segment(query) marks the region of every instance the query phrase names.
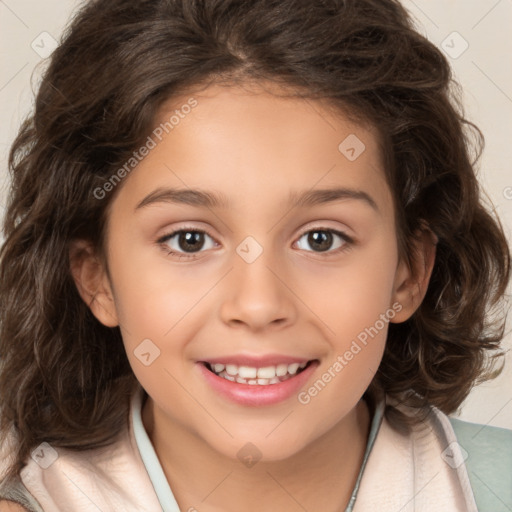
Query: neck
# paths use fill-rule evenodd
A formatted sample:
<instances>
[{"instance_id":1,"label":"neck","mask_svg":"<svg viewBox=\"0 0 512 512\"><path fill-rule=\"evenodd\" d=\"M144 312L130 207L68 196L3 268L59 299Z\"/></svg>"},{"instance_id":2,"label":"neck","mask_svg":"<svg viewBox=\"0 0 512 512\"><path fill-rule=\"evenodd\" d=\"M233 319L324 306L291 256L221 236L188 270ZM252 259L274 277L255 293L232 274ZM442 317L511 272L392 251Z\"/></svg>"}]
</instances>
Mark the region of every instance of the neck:
<instances>
[{"instance_id":1,"label":"neck","mask_svg":"<svg viewBox=\"0 0 512 512\"><path fill-rule=\"evenodd\" d=\"M207 512L244 510L250 512L263 510L271 512L314 510L322 510L326 512L338 512L347 506L361 466L369 434L370 414L366 402L361 399L354 409L329 431L289 458L277 461L260 461L250 467L243 466L238 459L232 459L221 454L183 426L175 423L157 413L152 400L148 397L142 412L143 423L158 456L174 496L181 510Z\"/></svg>"}]
</instances>

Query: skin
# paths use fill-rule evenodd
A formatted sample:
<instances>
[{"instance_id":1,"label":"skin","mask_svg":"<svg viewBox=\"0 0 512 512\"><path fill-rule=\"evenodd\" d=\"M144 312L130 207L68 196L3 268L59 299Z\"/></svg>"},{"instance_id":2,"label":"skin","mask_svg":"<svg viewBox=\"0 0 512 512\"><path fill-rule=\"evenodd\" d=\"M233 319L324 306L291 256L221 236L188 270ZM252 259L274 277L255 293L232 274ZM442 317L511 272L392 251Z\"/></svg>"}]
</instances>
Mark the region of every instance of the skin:
<instances>
[{"instance_id":1,"label":"skin","mask_svg":"<svg viewBox=\"0 0 512 512\"><path fill-rule=\"evenodd\" d=\"M321 361L305 390L345 353L356 336L399 302L401 309L391 321L404 322L414 313L424 297L435 257L435 246L426 232L416 246L417 256L411 269L399 259L392 195L384 176L376 130L353 124L319 100L277 97L271 87L211 86L192 96L199 102L124 180L109 210L106 243L107 271L92 247L85 241L76 242L71 254L87 254L72 266L78 289L99 321L108 326L119 325L134 374L150 396L143 408L143 421L181 510L216 511L265 511L342 510L347 505L366 447L371 417L365 401L361 399L382 359L388 324L305 406L295 396L274 406L252 407L232 403L212 390L199 373L196 361L234 353L255 354L278 353ZM159 187L196 188L222 193L232 203L230 208L207 208L162 201L136 209L137 204ZM291 209L286 202L290 191L344 187L365 191L375 202L378 212L362 200L348 198L321 205ZM185 227L209 231L193 260L169 255L168 249L187 254L177 238L158 244L160 237ZM324 253L308 241L308 231L339 230L355 239L352 245L335 235ZM162 351L150 366L143 366L133 351L148 337ZM235 250L248 235L254 238L264 251L253 263L247 263ZM351 133L365 143L365 150L352 162L337 147ZM262 459L250 468L238 461L237 452L249 441L262 453ZM188 100L189 95L167 101L156 120L155 127Z\"/></svg>"},{"instance_id":2,"label":"skin","mask_svg":"<svg viewBox=\"0 0 512 512\"><path fill-rule=\"evenodd\" d=\"M1 502L0 500L0 512L26 512L26 509L20 505L10 501L6 501L2 500Z\"/></svg>"}]
</instances>

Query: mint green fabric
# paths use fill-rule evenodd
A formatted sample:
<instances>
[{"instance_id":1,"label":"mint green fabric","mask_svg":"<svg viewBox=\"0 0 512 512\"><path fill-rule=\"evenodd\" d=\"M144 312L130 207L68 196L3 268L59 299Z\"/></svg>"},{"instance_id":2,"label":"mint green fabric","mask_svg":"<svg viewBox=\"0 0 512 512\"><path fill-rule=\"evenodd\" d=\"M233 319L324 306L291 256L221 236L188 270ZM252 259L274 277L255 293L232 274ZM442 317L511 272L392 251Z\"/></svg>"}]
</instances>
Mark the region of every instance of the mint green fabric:
<instances>
[{"instance_id":1,"label":"mint green fabric","mask_svg":"<svg viewBox=\"0 0 512 512\"><path fill-rule=\"evenodd\" d=\"M144 427L142 419L142 408L144 403L147 398L147 394L144 390L139 400L135 401L131 413L131 418L135 440L145 467L163 511L164 512L175 512L180 510L166 478L162 467L149 437Z\"/></svg>"},{"instance_id":2,"label":"mint green fabric","mask_svg":"<svg viewBox=\"0 0 512 512\"><path fill-rule=\"evenodd\" d=\"M512 512L512 430L463 421L456 418L449 418L456 435L458 444L467 452L466 467L479 512Z\"/></svg>"},{"instance_id":3,"label":"mint green fabric","mask_svg":"<svg viewBox=\"0 0 512 512\"><path fill-rule=\"evenodd\" d=\"M384 416L385 406L385 399L382 395L381 399L377 399L374 410L372 412L373 414L367 445L360 470L351 497L347 506L344 512L352 512L355 504L362 477L370 454L372 449Z\"/></svg>"}]
</instances>

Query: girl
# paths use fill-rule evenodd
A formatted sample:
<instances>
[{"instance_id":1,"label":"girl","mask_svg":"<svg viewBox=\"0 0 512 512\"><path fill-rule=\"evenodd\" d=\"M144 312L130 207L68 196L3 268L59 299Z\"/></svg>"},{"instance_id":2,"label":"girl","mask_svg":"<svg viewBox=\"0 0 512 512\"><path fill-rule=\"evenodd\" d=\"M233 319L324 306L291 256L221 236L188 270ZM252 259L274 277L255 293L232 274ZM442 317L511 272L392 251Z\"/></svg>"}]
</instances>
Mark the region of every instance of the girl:
<instances>
[{"instance_id":1,"label":"girl","mask_svg":"<svg viewBox=\"0 0 512 512\"><path fill-rule=\"evenodd\" d=\"M12 187L4 225L5 242L1 252L0 374L2 451L1 510L58 511L384 511L413 510L494 511L511 509L512 431L450 419L476 382L490 378L504 332L503 299L509 276L510 253L500 224L482 205L471 157L468 127L450 90L450 68L440 51L414 30L408 14L396 0L207 0L97 0L83 6L54 54L38 92L34 114L23 126L11 150Z\"/></svg>"}]
</instances>

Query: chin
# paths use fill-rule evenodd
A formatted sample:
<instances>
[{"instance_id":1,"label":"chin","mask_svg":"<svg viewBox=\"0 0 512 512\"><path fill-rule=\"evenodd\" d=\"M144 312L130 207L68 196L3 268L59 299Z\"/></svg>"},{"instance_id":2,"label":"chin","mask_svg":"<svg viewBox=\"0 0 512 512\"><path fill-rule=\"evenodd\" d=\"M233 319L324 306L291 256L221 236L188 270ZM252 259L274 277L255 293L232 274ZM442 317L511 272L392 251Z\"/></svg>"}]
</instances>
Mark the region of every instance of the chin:
<instances>
[{"instance_id":1,"label":"chin","mask_svg":"<svg viewBox=\"0 0 512 512\"><path fill-rule=\"evenodd\" d=\"M250 468L257 463L268 462L277 462L285 460L295 455L305 448L305 443L290 442L293 440L286 441L281 437L276 435L275 439L270 439L272 434L268 437L264 434L259 433L252 436L245 433L231 441L228 445L218 445L218 443L211 444L212 448L226 457L241 462Z\"/></svg>"}]
</instances>

